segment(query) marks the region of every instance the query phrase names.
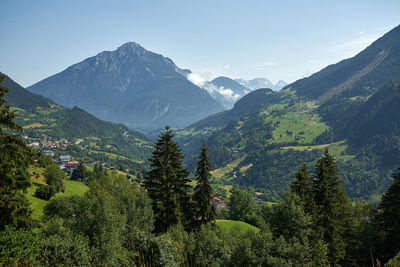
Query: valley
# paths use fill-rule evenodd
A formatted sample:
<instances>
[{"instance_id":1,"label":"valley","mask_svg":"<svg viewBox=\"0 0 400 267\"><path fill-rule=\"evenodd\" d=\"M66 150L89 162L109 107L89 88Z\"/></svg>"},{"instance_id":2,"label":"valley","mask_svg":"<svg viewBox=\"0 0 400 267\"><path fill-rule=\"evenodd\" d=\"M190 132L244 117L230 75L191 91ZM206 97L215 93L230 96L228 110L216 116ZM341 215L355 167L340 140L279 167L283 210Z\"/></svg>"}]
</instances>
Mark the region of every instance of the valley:
<instances>
[{"instance_id":1,"label":"valley","mask_svg":"<svg viewBox=\"0 0 400 267\"><path fill-rule=\"evenodd\" d=\"M366 34L353 24L363 11L351 13L351 22L331 20L326 11L335 14L337 3L311 14L308 9L297 8L308 16L296 21L303 29L283 31L275 25L293 21L279 10L279 18L267 9L275 3L253 5L265 7L260 17L254 8L241 10L224 25L212 17L223 18L239 3L230 3L222 8L216 2L206 10L191 3L181 4L174 12L159 5L125 3L130 16L121 18L124 27L114 27L121 22L115 16L120 4L104 11L102 33L91 31L99 21L98 6L89 8L91 15L81 16L94 22L77 27L74 22L60 18L83 36L73 38L72 31L64 33L63 45L45 49L19 41L20 54L31 53L15 66L5 56L6 68L18 76L25 63L38 68L22 74L20 82L1 70L0 77L0 266L307 266L400 266L400 25L378 29L386 34ZM58 30L47 21L45 28L37 27L57 36ZM34 44L38 35L21 35ZM19 20L8 20L4 25L18 24L22 30ZM81 3L72 8L77 12L88 3ZM113 35L129 30L128 35L117 38ZM100 34L104 40L96 44L89 38L97 39ZM248 21L240 17L252 20L252 27L246 27ZM374 20L359 20L366 25ZM349 41L346 35L358 37ZM163 53L172 54L174 61Z\"/></svg>"}]
</instances>

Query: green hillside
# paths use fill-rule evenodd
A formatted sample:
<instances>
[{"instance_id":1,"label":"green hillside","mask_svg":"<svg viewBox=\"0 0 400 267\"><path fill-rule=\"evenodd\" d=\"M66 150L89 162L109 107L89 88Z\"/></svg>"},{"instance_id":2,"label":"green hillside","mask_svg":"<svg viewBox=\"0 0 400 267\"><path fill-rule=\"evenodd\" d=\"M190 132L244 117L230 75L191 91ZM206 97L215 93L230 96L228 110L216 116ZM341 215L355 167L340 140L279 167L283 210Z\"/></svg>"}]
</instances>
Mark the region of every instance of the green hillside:
<instances>
[{"instance_id":1,"label":"green hillside","mask_svg":"<svg viewBox=\"0 0 400 267\"><path fill-rule=\"evenodd\" d=\"M351 58L342 61L336 64L333 64L314 74L307 78L301 79L291 84L286 87L296 92L297 95L315 99L334 87L345 81L361 70L369 64L382 53L381 55L385 55L381 62L368 71L365 76L361 75L350 84L348 93L353 94L350 96L367 95L373 92L378 88L388 82L393 80L397 80L400 76L399 59L400 61L400 26L399 25L377 40L364 50L355 56Z\"/></svg>"},{"instance_id":2,"label":"green hillside","mask_svg":"<svg viewBox=\"0 0 400 267\"><path fill-rule=\"evenodd\" d=\"M225 220L216 220L216 225L227 231L229 231L234 227L238 228L242 233L249 231L259 232L260 230L260 229L254 226L247 223L241 221Z\"/></svg>"},{"instance_id":3,"label":"green hillside","mask_svg":"<svg viewBox=\"0 0 400 267\"><path fill-rule=\"evenodd\" d=\"M150 140L144 135L140 133L129 129L123 125L104 121L97 118L83 110L75 107L71 109L62 107L43 97L31 93L26 90L16 83L10 78L7 75L4 84L10 88L10 92L7 96L8 103L16 110L18 115L15 121L24 128L24 135L28 137L27 142L37 142L42 143L47 142L54 143L64 139L67 145L56 149L49 148L60 154L68 154L76 158L84 158L87 160L95 160L109 163L130 169L143 169L152 148Z\"/></svg>"},{"instance_id":4,"label":"green hillside","mask_svg":"<svg viewBox=\"0 0 400 267\"><path fill-rule=\"evenodd\" d=\"M214 182L254 187L261 192L266 200L277 200L291 181L298 166L304 161L312 168L325 149L329 149L337 161L340 176L348 194L354 199L361 197L373 202L391 183L391 175L400 161L400 104L399 90L400 70L400 26L398 26L356 56L328 67L307 78L297 81L278 92L266 90L256 90L245 96L236 103L233 109L213 115L179 132L179 141L187 155L186 161L188 167L193 169L197 159L195 154L199 146L201 138L206 139L216 176Z\"/></svg>"},{"instance_id":5,"label":"green hillside","mask_svg":"<svg viewBox=\"0 0 400 267\"><path fill-rule=\"evenodd\" d=\"M41 184L46 184L43 175L44 169L38 167L31 164L30 170L32 186L28 188L26 195L31 205L33 212L32 216L38 220L43 214L43 208L48 202L48 201L40 199L34 196L36 190ZM69 196L76 195L80 196L84 194L89 188L85 183L79 181L65 180L63 181L65 188L65 192L60 192L56 194L53 198L64 196ZM35 173L35 175L31 174Z\"/></svg>"}]
</instances>

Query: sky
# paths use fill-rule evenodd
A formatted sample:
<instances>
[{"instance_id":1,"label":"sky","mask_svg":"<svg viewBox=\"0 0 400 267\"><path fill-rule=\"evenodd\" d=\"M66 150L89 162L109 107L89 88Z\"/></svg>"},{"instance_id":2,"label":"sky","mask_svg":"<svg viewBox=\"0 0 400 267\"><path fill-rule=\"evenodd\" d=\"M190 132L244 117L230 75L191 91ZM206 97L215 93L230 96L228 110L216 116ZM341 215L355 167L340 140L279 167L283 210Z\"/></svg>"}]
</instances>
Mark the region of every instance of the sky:
<instances>
[{"instance_id":1,"label":"sky","mask_svg":"<svg viewBox=\"0 0 400 267\"><path fill-rule=\"evenodd\" d=\"M181 1L175 0L95 0L68 0L62 1L46 0L2 0L0 7L0 70L25 87L64 70L71 65L104 51L114 50L126 42L133 41L138 43L148 50L161 54L172 59L178 67L190 69L198 80L210 80L218 76L248 79L263 77L275 83L282 80L290 83L300 78L306 77L328 65L355 55L389 30L400 24L400 0L306 1L272 1L250 0L246 1L224 0Z\"/></svg>"}]
</instances>

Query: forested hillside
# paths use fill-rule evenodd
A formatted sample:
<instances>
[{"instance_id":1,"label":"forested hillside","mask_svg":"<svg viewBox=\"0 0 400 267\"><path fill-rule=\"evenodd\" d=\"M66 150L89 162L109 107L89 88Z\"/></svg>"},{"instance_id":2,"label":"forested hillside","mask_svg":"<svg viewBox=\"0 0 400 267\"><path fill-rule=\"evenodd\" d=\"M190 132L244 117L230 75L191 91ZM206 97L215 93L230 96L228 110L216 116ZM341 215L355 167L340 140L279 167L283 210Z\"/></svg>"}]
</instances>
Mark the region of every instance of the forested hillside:
<instances>
[{"instance_id":1,"label":"forested hillside","mask_svg":"<svg viewBox=\"0 0 400 267\"><path fill-rule=\"evenodd\" d=\"M178 139L187 155L187 165L193 168L195 160L192 153L195 146L199 145L199 139L206 139L211 153L210 158L216 168L221 168L222 175L214 182L225 184L239 184L246 187L251 186L264 193L265 198L271 200L279 199L283 190L293 178L294 172L287 171L292 166L299 166L304 160L310 166L314 165L316 160L327 147L337 157L340 176L349 195L354 199L361 197L370 201L378 201L380 194L385 191L391 182L391 175L395 170L400 161L399 128L397 116L400 112L398 100L400 73L400 27L398 26L354 57L330 66L311 76L297 81L277 93L265 89L254 91L239 100L231 110L216 114L201 121L182 131L177 132Z\"/></svg>"},{"instance_id":2,"label":"forested hillside","mask_svg":"<svg viewBox=\"0 0 400 267\"><path fill-rule=\"evenodd\" d=\"M144 164L151 150L151 141L143 134L129 129L125 126L121 124L117 124L101 120L81 109L76 107L70 109L62 107L43 97L33 94L26 90L6 76L5 83L10 87L10 92L6 98L16 111L18 115L15 120L24 129L24 133L29 143L44 143L48 142L53 143L65 138L68 145L62 149L56 149L61 154L68 154L74 157L87 160L94 160L111 163L117 165L125 166L125 168L145 168L146 164ZM48 149L44 147L43 150Z\"/></svg>"}]
</instances>

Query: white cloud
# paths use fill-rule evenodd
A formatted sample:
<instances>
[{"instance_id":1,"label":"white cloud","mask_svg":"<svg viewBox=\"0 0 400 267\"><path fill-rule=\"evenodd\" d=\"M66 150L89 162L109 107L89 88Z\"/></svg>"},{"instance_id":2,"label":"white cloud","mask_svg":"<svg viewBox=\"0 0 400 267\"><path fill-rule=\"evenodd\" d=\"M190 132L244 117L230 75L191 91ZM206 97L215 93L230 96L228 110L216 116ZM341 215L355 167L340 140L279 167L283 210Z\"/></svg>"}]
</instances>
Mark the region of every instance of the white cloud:
<instances>
[{"instance_id":1,"label":"white cloud","mask_svg":"<svg viewBox=\"0 0 400 267\"><path fill-rule=\"evenodd\" d=\"M211 94L212 92L217 91L217 87L214 85L209 83L205 83L202 88L206 90Z\"/></svg>"},{"instance_id":2,"label":"white cloud","mask_svg":"<svg viewBox=\"0 0 400 267\"><path fill-rule=\"evenodd\" d=\"M234 93L231 89L227 88L225 89L224 87L221 87L217 88L217 90L221 95L226 96L233 96L234 94Z\"/></svg>"},{"instance_id":3,"label":"white cloud","mask_svg":"<svg viewBox=\"0 0 400 267\"><path fill-rule=\"evenodd\" d=\"M195 73L191 73L187 75L187 79L194 84L200 87L202 87L206 81L206 80L207 79L199 74Z\"/></svg>"},{"instance_id":4,"label":"white cloud","mask_svg":"<svg viewBox=\"0 0 400 267\"><path fill-rule=\"evenodd\" d=\"M208 81L210 81L217 77L222 76L226 76L230 77L231 75L230 70L231 72L232 66L228 64L225 65L217 67L206 68L192 69L192 73L191 73L187 75L187 79L194 84L205 89L207 80Z\"/></svg>"},{"instance_id":5,"label":"white cloud","mask_svg":"<svg viewBox=\"0 0 400 267\"><path fill-rule=\"evenodd\" d=\"M232 89L221 87L217 87L214 85L208 82L205 82L201 87L211 94L211 96L216 97L212 94L215 92L216 92L223 96L227 101L237 100L240 96L239 94L235 94Z\"/></svg>"},{"instance_id":6,"label":"white cloud","mask_svg":"<svg viewBox=\"0 0 400 267\"><path fill-rule=\"evenodd\" d=\"M219 93L227 100L235 100L239 98L240 96L239 94L235 94L232 89L222 87L218 87L218 88L214 89Z\"/></svg>"},{"instance_id":7,"label":"white cloud","mask_svg":"<svg viewBox=\"0 0 400 267\"><path fill-rule=\"evenodd\" d=\"M239 94L235 94L233 90L229 88L218 87L208 82L219 76L229 76L229 70L231 69L231 65L224 65L223 67L219 67L207 69L203 69L195 72L193 72L187 75L187 79L194 84L204 89L214 97L213 94L215 92L217 92L224 97L227 101L234 101L241 97Z\"/></svg>"}]
</instances>

